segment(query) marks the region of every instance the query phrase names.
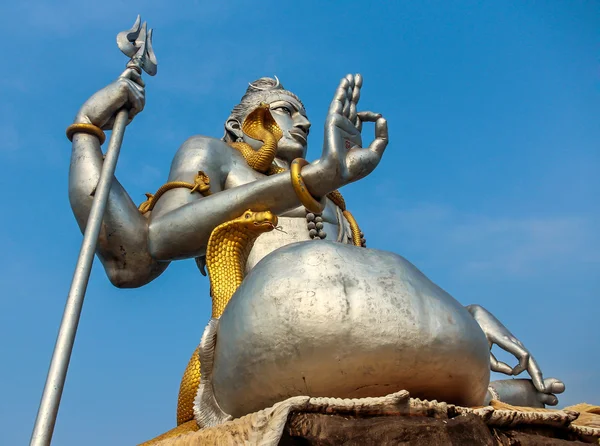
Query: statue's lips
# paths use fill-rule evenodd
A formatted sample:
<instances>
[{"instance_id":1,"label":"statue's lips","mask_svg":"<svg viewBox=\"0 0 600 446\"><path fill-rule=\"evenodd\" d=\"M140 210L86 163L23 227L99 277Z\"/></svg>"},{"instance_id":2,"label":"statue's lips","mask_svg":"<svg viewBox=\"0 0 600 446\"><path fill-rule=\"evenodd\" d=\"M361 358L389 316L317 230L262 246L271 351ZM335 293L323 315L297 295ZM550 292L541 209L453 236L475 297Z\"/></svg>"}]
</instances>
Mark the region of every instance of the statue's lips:
<instances>
[{"instance_id":1,"label":"statue's lips","mask_svg":"<svg viewBox=\"0 0 600 446\"><path fill-rule=\"evenodd\" d=\"M294 130L290 131L289 130L289 134L295 139L302 144L305 145L307 144L307 139L306 135L302 132L298 131L292 131Z\"/></svg>"}]
</instances>

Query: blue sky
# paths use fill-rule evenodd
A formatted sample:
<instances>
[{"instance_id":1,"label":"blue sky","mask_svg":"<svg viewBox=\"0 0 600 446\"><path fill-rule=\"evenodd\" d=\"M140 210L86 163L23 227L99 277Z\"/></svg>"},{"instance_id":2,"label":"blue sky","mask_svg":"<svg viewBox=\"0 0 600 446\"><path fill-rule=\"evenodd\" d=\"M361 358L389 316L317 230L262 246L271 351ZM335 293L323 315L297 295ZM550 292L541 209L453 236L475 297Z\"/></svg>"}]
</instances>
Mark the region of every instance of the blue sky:
<instances>
[{"instance_id":1,"label":"blue sky","mask_svg":"<svg viewBox=\"0 0 600 446\"><path fill-rule=\"evenodd\" d=\"M115 35L130 26L138 12L155 30L154 46L159 60L158 76L147 79L147 107L128 128L116 174L137 203L164 183L173 154L190 134L222 136L223 123L251 80L274 74L304 101L312 124L308 159L319 157L325 113L339 79L348 72L361 72L365 79L360 108L384 113L389 122L390 144L381 163L371 176L344 189L346 200L366 234L369 246L399 252L463 304L479 303L494 313L530 348L547 376L559 377L568 385L559 406L585 401L600 404L600 368L598 318L600 311L600 149L600 5L596 2L484 2L467 1L375 2L263 2L257 3L200 1L180 3L151 1L55 2L36 0L4 3L0 7L0 37L3 68L0 77L0 187L3 192L0 234L0 358L0 444L15 445L28 442L81 240L66 197L70 146L63 133L86 98L117 77L127 61L115 44ZM199 274L193 261L173 263L159 279L141 289L121 290L110 285L98 261L94 266L54 436L55 445L135 444L173 427L179 379L210 315L207 280Z\"/></svg>"}]
</instances>

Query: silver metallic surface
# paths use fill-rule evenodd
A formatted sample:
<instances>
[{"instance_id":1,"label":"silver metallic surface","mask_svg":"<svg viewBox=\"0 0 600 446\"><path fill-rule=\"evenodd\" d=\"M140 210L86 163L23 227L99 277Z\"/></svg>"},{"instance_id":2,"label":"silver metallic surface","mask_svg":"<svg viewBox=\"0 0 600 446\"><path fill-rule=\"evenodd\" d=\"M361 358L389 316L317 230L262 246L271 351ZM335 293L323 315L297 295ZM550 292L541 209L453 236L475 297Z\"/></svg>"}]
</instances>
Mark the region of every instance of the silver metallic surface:
<instances>
[{"instance_id":1,"label":"silver metallic surface","mask_svg":"<svg viewBox=\"0 0 600 446\"><path fill-rule=\"evenodd\" d=\"M98 239L120 150L128 117L127 109L121 109L116 114L108 147L94 195L84 232L83 240L58 334L41 400L33 430L30 442L31 446L50 445L75 338ZM75 145L79 139L90 139L89 135L77 135L73 139ZM143 54L139 60L143 63Z\"/></svg>"},{"instance_id":2,"label":"silver metallic surface","mask_svg":"<svg viewBox=\"0 0 600 446\"><path fill-rule=\"evenodd\" d=\"M414 397L433 399L469 406L483 404L490 376L489 349L485 335L467 310L402 257L392 253L346 245L325 240L318 242L300 242L280 248L261 260L248 275L225 309L219 323L212 379L216 399L223 411L237 417L269 406L288 397L300 395L358 398L368 396L382 396L405 388Z\"/></svg>"},{"instance_id":3,"label":"silver metallic surface","mask_svg":"<svg viewBox=\"0 0 600 446\"><path fill-rule=\"evenodd\" d=\"M279 277L282 281L295 267L302 276L289 278L299 287L297 293L337 296L332 311L341 297L339 277L361 278L361 286L378 286L383 277L367 263L360 269L350 258L351 268L339 263L339 275L330 275L330 284L314 276L333 271L327 266L313 268L315 259L308 256L304 266L296 259L289 264L272 261L291 243L310 239L305 210L300 205L287 173L266 176L251 169L239 152L226 143L241 140L258 149L261 143L250 138L241 131L241 123L247 114L261 102L269 103L274 118L283 133L275 162L285 168L297 156L305 157L311 123L301 102L294 94L284 89L279 80L264 78L251 83L241 102L233 110L225 125L225 135L222 140L203 136L192 136L178 149L167 180L191 182L200 169L210 177L212 195L203 197L183 189L174 189L165 193L149 216L141 216L134 203L117 179L113 177L96 251L112 283L120 287L137 287L145 285L160 275L173 260L201 257L205 252L208 238L215 227L238 216L247 209L258 211L269 210L280 217L281 230L261 235L254 246L246 267L258 288L254 264L267 277ZM492 360L493 369L515 374L526 369L532 374L536 392L550 395L553 386L545 387L541 372L533 365L531 356L517 347L514 339L504 337L506 328L480 307L459 310L454 300L418 273L419 283L426 289L440 290L429 293L410 293L405 290L415 285L397 279L411 269L394 254L362 249L362 256L371 256L369 261L397 264L399 270L391 275L393 284L401 294L384 305L381 296L367 302L379 302L370 324L362 323L353 328L358 332L378 331L400 337L381 343L383 351L395 342L401 344L416 333L424 336L421 342L440 357L417 362L411 353L397 362L397 379L412 366L430 367L432 387L456 375L455 369L462 369L462 355L453 356L435 349L438 345L460 346L465 334L454 334L446 315L439 311L439 302L453 302L451 314L462 322L465 315L480 325L465 345L478 344L482 335L488 350L486 360L476 355L474 362ZM363 82L361 75L349 75L341 80L330 106L325 125L322 157L301 170L305 183L313 195L319 197L368 175L380 161L388 142L387 123L379 113L357 111ZM89 123L109 129L118 110L128 108L130 120L145 107L145 87L136 71L130 69L128 74L99 91L84 103L77 116L77 122ZM103 163L102 154L96 138L84 134L74 137L69 182L69 195L72 208L81 230L85 228ZM327 233L327 241L309 242L310 249L336 240L347 244L350 231L347 221L330 202L323 215L323 231ZM384 312L387 304L392 309L413 308L415 320L426 325L424 319L433 327L448 328L447 338L439 336L434 343L426 331L411 331L409 320L396 311ZM515 354L521 364L518 368L505 367L488 354L492 343ZM348 333L346 324L338 325L328 320L318 319L328 335L341 342ZM481 380L465 391L468 398L483 400L487 378L481 374ZM369 145L363 148L361 130L364 121L375 122L375 138ZM357 338L354 349L373 348L377 334L362 341ZM299 341L293 338L280 338L277 348L286 351ZM143 27L137 22L127 35L141 35ZM254 334L258 329L253 326L239 326L238 330L247 329ZM330 297L316 303L320 308L329 305ZM272 316L274 321L287 316L276 312ZM314 281L319 285L316 289L306 286ZM420 375L423 369L413 368L413 374ZM399 359L398 352L392 351L390 355ZM519 392L531 392L522 385ZM123 45L124 51L131 52L131 48ZM343 378L335 380L343 387ZM343 250L355 248L342 245Z\"/></svg>"},{"instance_id":4,"label":"silver metallic surface","mask_svg":"<svg viewBox=\"0 0 600 446\"><path fill-rule=\"evenodd\" d=\"M558 404L558 398L553 394L559 394L565 391L565 385L560 381L554 378L548 378L544 380L544 386L546 393L538 391L531 379L515 379L494 381L490 383L490 390L496 394L500 400L507 403L515 406L534 407L542 408L546 405L555 406Z\"/></svg>"},{"instance_id":5,"label":"silver metallic surface","mask_svg":"<svg viewBox=\"0 0 600 446\"><path fill-rule=\"evenodd\" d=\"M565 385L560 380L553 378L544 379L540 368L536 361L525 346L496 318L488 311L479 305L470 305L466 307L485 333L490 351L491 371L517 376L526 370L532 379L528 381L533 385L527 386L517 382L525 380L500 381L502 385L494 389L499 393L501 400L516 405L525 405L517 402L535 401L554 406L558 404L558 398L553 394L565 392ZM511 368L508 364L497 360L491 350L494 344L512 354L519 362L516 366ZM512 381L515 389L510 388Z\"/></svg>"},{"instance_id":6,"label":"silver metallic surface","mask_svg":"<svg viewBox=\"0 0 600 446\"><path fill-rule=\"evenodd\" d=\"M152 76L156 75L157 71L157 60L152 47L152 39L153 29L147 31L147 25L145 21L140 27L141 18L138 14L136 21L130 30L121 32L117 36L117 44L124 54L131 58L128 67L136 68L141 68L147 73Z\"/></svg>"},{"instance_id":7,"label":"silver metallic surface","mask_svg":"<svg viewBox=\"0 0 600 446\"><path fill-rule=\"evenodd\" d=\"M217 331L219 320L215 318L211 318L203 333L199 347L199 351L201 379L196 397L194 403L194 417L200 428L214 426L232 419L231 415L227 414L221 409L214 396L212 381L213 362Z\"/></svg>"}]
</instances>

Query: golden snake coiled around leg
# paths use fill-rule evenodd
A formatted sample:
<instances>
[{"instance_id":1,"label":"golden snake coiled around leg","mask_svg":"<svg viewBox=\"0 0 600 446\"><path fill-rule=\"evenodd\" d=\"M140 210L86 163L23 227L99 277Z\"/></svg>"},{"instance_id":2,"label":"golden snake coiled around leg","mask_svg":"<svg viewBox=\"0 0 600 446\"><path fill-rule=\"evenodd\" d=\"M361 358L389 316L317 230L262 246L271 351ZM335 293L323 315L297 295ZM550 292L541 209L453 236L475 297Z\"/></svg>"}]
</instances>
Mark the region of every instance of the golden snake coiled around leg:
<instances>
[{"instance_id":1,"label":"golden snake coiled around leg","mask_svg":"<svg viewBox=\"0 0 600 446\"><path fill-rule=\"evenodd\" d=\"M277 224L277 217L268 211L262 212L255 212L248 210L240 217L217 226L212 232L207 245L206 258L206 264L211 285L212 307L212 318L219 318L233 294L241 284L245 273L246 261L256 239L260 234L274 229ZM177 424L180 425L194 419L193 406L200 379L200 363L197 348L189 361L180 385L177 410Z\"/></svg>"}]
</instances>

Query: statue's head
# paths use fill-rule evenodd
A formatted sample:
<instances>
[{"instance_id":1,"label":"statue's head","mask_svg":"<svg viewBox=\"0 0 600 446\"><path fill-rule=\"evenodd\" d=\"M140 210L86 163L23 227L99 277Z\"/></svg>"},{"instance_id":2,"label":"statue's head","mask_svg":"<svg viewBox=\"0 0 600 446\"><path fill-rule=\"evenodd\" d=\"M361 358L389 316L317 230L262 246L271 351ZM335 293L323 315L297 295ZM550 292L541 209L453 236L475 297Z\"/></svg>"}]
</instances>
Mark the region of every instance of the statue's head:
<instances>
[{"instance_id":1,"label":"statue's head","mask_svg":"<svg viewBox=\"0 0 600 446\"><path fill-rule=\"evenodd\" d=\"M295 158L306 156L307 138L310 125L303 105L299 98L291 92L284 89L278 79L266 78L260 78L250 84L240 102L233 109L225 125L225 132L224 141L229 142L244 141L256 149L261 148L261 142L251 138L242 132L242 124L247 116L263 102L269 105L271 114L282 131L283 135L278 144L277 157L290 162Z\"/></svg>"}]
</instances>

